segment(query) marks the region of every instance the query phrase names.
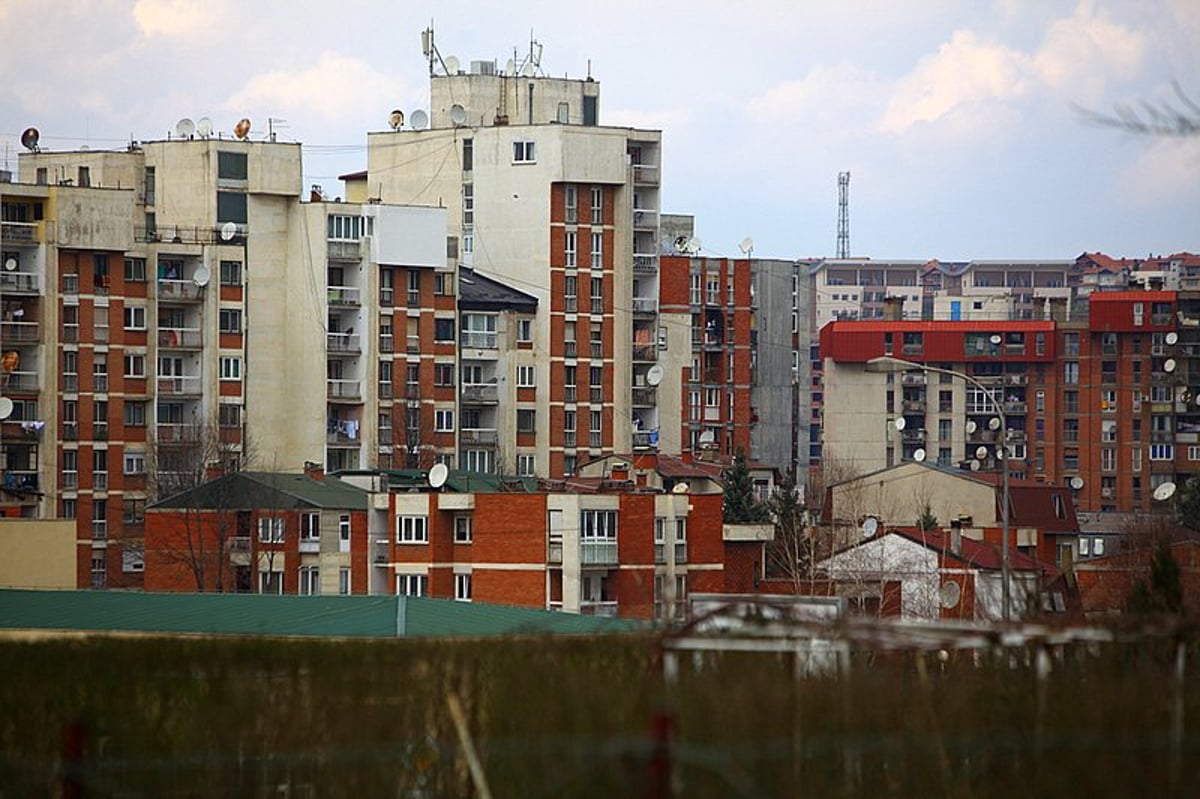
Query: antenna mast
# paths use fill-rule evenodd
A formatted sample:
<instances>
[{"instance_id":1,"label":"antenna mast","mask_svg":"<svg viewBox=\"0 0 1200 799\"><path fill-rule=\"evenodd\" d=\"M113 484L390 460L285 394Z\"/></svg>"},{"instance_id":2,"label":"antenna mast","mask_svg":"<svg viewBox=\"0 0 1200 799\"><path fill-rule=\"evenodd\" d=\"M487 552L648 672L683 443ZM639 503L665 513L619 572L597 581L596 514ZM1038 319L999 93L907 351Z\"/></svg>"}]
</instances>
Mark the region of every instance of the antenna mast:
<instances>
[{"instance_id":1,"label":"antenna mast","mask_svg":"<svg viewBox=\"0 0 1200 799\"><path fill-rule=\"evenodd\" d=\"M850 171L838 173L838 213L837 236L837 258L845 259L850 257L849 231L849 209L848 204Z\"/></svg>"}]
</instances>

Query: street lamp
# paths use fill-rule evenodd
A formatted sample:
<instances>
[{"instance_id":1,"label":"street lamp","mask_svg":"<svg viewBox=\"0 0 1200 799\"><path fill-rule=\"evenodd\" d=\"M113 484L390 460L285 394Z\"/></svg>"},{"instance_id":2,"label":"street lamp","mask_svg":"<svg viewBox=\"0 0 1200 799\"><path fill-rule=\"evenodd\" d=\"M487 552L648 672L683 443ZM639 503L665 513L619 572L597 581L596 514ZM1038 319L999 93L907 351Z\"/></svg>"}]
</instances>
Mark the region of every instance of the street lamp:
<instances>
[{"instance_id":1,"label":"street lamp","mask_svg":"<svg viewBox=\"0 0 1200 799\"><path fill-rule=\"evenodd\" d=\"M1002 594L1002 617L1005 622L1011 619L1010 596L1010 557L1009 548L1010 534L1009 503L1008 432L1006 416L1001 402L996 399L991 389L973 376L959 371L910 361L890 356L881 356L867 360L864 369L873 373L891 373L918 370L946 375L963 379L967 383L980 389L992 404L1000 421L1002 474L1002 541L1001 564Z\"/></svg>"}]
</instances>

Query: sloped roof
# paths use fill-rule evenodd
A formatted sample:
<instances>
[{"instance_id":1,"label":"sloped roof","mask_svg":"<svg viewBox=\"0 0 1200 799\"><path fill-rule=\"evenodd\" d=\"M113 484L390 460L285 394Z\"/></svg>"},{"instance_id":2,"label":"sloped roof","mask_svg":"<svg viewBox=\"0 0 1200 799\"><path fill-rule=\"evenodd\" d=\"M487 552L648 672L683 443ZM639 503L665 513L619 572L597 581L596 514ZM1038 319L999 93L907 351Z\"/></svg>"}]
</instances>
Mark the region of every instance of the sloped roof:
<instances>
[{"instance_id":1,"label":"sloped roof","mask_svg":"<svg viewBox=\"0 0 1200 799\"><path fill-rule=\"evenodd\" d=\"M922 532L918 530L907 528L890 528L888 532L898 535L956 560L967 566L988 570L1000 570L1002 566L1001 550L993 545L965 537L961 539L958 553L952 551L952 535L947 531L940 529ZM1044 564L1018 551L1010 551L1009 561L1011 569L1021 571L1042 571L1048 568Z\"/></svg>"},{"instance_id":2,"label":"sloped roof","mask_svg":"<svg viewBox=\"0 0 1200 799\"><path fill-rule=\"evenodd\" d=\"M643 622L423 597L387 596L285 596L242 594L159 594L104 591L36 591L0 590L0 629L21 629L182 634L344 637L470 637L525 634L587 634L638 631L646 628Z\"/></svg>"},{"instance_id":3,"label":"sloped roof","mask_svg":"<svg viewBox=\"0 0 1200 799\"><path fill-rule=\"evenodd\" d=\"M243 471L224 475L150 505L150 509L173 509L184 508L237 510L319 508L357 510L366 510L369 494L364 490L331 476L316 480L304 474L293 474Z\"/></svg>"},{"instance_id":4,"label":"sloped roof","mask_svg":"<svg viewBox=\"0 0 1200 799\"><path fill-rule=\"evenodd\" d=\"M532 313L537 309L537 298L463 266L460 271L458 301L459 307L466 310L511 310Z\"/></svg>"}]
</instances>

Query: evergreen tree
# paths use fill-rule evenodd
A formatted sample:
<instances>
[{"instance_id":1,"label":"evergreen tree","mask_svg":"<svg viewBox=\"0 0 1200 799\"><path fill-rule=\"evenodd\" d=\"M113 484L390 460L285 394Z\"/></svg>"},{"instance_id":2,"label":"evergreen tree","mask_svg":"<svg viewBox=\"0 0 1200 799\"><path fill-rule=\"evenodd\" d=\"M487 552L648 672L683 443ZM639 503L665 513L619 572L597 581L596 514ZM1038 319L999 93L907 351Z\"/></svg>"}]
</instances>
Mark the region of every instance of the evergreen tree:
<instances>
[{"instance_id":1,"label":"evergreen tree","mask_svg":"<svg viewBox=\"0 0 1200 799\"><path fill-rule=\"evenodd\" d=\"M755 499L753 481L746 465L743 451L739 448L734 456L732 465L723 471L722 476L724 487L724 500L723 519L725 523L763 522L768 520L769 516L766 507Z\"/></svg>"},{"instance_id":2,"label":"evergreen tree","mask_svg":"<svg viewBox=\"0 0 1200 799\"><path fill-rule=\"evenodd\" d=\"M936 529L939 525L937 517L933 514L931 506L928 502L926 502L916 523L917 528L923 532L927 532Z\"/></svg>"},{"instance_id":3,"label":"evergreen tree","mask_svg":"<svg viewBox=\"0 0 1200 799\"><path fill-rule=\"evenodd\" d=\"M1180 614L1183 608L1183 593L1179 567L1172 554L1169 545L1161 540L1156 548L1150 567L1149 581L1139 580L1135 585L1127 601L1127 609L1134 613L1167 614Z\"/></svg>"}]
</instances>

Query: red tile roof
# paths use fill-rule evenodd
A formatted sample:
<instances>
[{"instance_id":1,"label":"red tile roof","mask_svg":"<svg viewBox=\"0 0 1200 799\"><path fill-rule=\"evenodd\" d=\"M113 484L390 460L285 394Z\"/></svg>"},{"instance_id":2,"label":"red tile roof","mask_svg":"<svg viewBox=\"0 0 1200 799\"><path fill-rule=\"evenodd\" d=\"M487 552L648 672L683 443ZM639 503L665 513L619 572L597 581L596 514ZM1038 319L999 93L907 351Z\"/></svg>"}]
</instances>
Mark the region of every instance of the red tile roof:
<instances>
[{"instance_id":1,"label":"red tile roof","mask_svg":"<svg viewBox=\"0 0 1200 799\"><path fill-rule=\"evenodd\" d=\"M988 570L1000 570L1002 566L1001 548L962 536L958 553L952 551L952 534L948 531L939 529L923 532L915 528L889 528L889 532L893 533L954 559L967 566ZM1046 565L1016 550L1011 550L1009 560L1011 569L1017 571L1035 571L1042 572L1048 569Z\"/></svg>"}]
</instances>

